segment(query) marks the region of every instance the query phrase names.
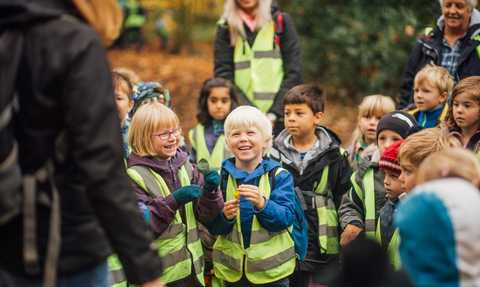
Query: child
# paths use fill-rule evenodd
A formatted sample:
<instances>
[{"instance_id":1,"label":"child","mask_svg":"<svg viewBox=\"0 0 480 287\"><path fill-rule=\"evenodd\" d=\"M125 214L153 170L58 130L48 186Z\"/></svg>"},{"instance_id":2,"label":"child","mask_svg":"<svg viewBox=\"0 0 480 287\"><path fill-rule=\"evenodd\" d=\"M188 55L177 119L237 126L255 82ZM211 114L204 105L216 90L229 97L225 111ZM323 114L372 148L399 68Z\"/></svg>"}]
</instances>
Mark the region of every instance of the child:
<instances>
[{"instance_id":1,"label":"child","mask_svg":"<svg viewBox=\"0 0 480 287\"><path fill-rule=\"evenodd\" d=\"M134 106L130 114L130 118L132 118L138 108L145 104L152 102L158 102L164 105L171 109L170 96L169 91L162 86L158 83L154 82L141 82L133 87L133 94Z\"/></svg>"},{"instance_id":2,"label":"child","mask_svg":"<svg viewBox=\"0 0 480 287\"><path fill-rule=\"evenodd\" d=\"M220 182L220 175L214 170L210 170L204 177L197 170L196 166L189 163L186 154L176 147L182 128L175 113L160 103L152 103L139 108L132 120L129 141L132 151L128 158L128 173L133 181L138 200L148 207L148 224L157 239L157 243L159 254L163 261L164 269L161 280L169 286L204 286L203 269L203 253L198 230L197 221L201 222L213 220L219 213L223 206L223 200L218 186Z\"/></svg>"},{"instance_id":3,"label":"child","mask_svg":"<svg viewBox=\"0 0 480 287\"><path fill-rule=\"evenodd\" d=\"M120 126L122 133L125 158L130 154L130 148L128 144L128 132L130 124L130 120L128 119L127 115L132 109L134 104L132 90L132 86L128 78L117 72L111 72L115 98L120 122Z\"/></svg>"},{"instance_id":4,"label":"child","mask_svg":"<svg viewBox=\"0 0 480 287\"><path fill-rule=\"evenodd\" d=\"M402 183L402 187L406 189L406 193L409 193L416 185L416 176L418 168L421 162L429 155L440 150L450 147L460 147L459 141L454 137L449 136L439 129L425 129L413 134L408 137L400 147L398 151L398 157L397 159L400 165L402 172L399 179Z\"/></svg>"},{"instance_id":5,"label":"child","mask_svg":"<svg viewBox=\"0 0 480 287\"><path fill-rule=\"evenodd\" d=\"M210 78L203 83L198 102L199 113L197 115L198 125L189 131L189 139L191 147L190 152L190 160L195 163L204 157L209 163L211 168L220 170L222 162L232 156L231 152L224 144L224 120L230 112L238 106L238 102L237 98L236 89L229 81L221 78Z\"/></svg>"},{"instance_id":6,"label":"child","mask_svg":"<svg viewBox=\"0 0 480 287\"><path fill-rule=\"evenodd\" d=\"M380 95L374 95L365 97L359 106L358 123L356 128L352 135L351 144L346 150L348 154L348 158L354 172L358 169L362 160L362 153L367 147L375 142L376 130L379 120L388 113L395 110L395 104L391 98Z\"/></svg>"},{"instance_id":7,"label":"child","mask_svg":"<svg viewBox=\"0 0 480 287\"><path fill-rule=\"evenodd\" d=\"M319 125L322 119L325 105L325 94L322 88L309 85L302 85L292 88L285 96L283 102L285 106L285 128L274 141L274 147L270 150L271 158L281 162L294 178L295 190L304 208L308 229L309 236L307 253L304 261L300 261L300 271L296 272L290 279L290 286L307 286L312 278L314 284L318 278L318 272L328 266L327 263L334 264L339 252L339 230L337 212L342 196L351 188L350 178L352 171L344 150L340 148L341 141L337 134L325 127Z\"/></svg>"},{"instance_id":8,"label":"child","mask_svg":"<svg viewBox=\"0 0 480 287\"><path fill-rule=\"evenodd\" d=\"M450 132L455 133L460 140L464 148L472 149L479 157L480 145L480 81L480 76L473 76L461 80L455 87L452 93L451 105L447 113L445 121L447 127L450 128Z\"/></svg>"},{"instance_id":9,"label":"child","mask_svg":"<svg viewBox=\"0 0 480 287\"><path fill-rule=\"evenodd\" d=\"M398 234L398 229L394 226L393 221L396 212L400 197L405 191L399 179L401 172L400 166L397 160L398 150L403 141L398 141L389 146L382 155L379 164L380 170L385 173L385 178L384 183L387 194L387 201L381 211L376 231L376 239L380 244L386 250L389 257L389 261L395 268L395 270L399 270L401 266L400 259L398 253L398 246L400 242Z\"/></svg>"},{"instance_id":10,"label":"child","mask_svg":"<svg viewBox=\"0 0 480 287\"><path fill-rule=\"evenodd\" d=\"M385 174L380 171L379 166L380 155L392 144L405 138L406 133L410 127L416 125L416 121L412 115L401 111L395 111L387 114L378 122L376 137L376 145L379 147L372 147L373 151L373 155L366 154L370 148L364 151L364 158L358 170L352 175L351 179L353 187L342 199L339 215L340 224L344 231L342 234L340 245L345 246L363 232L367 238L374 239L381 208L386 204L386 192L384 184Z\"/></svg>"},{"instance_id":11,"label":"child","mask_svg":"<svg viewBox=\"0 0 480 287\"><path fill-rule=\"evenodd\" d=\"M419 166L416 181L419 185L412 191L408 195L399 207L394 221L399 228L402 240L399 249L402 261L402 267L409 275L417 286L480 286L480 248L478 243L480 239L480 230L477 225L480 217L480 197L479 190L480 164L472 152L459 148L447 148L438 152L428 155Z\"/></svg>"},{"instance_id":12,"label":"child","mask_svg":"<svg viewBox=\"0 0 480 287\"><path fill-rule=\"evenodd\" d=\"M416 108L409 110L408 113L413 114L419 125L425 128L440 127L449 108L447 102L448 96L453 86L453 82L452 77L446 69L432 64L428 64L416 74L414 81L414 100Z\"/></svg>"},{"instance_id":13,"label":"child","mask_svg":"<svg viewBox=\"0 0 480 287\"><path fill-rule=\"evenodd\" d=\"M212 235L220 235L215 244L213 252L214 271L216 276L226 281L224 286L248 286L271 283L284 286L288 285L288 276L294 271L296 258L294 242L287 229L294 223L295 217L294 212L295 194L292 177L290 173L282 169L279 163L265 156L272 142L272 125L268 118L259 109L249 106L240 106L229 114L225 122L225 140L234 157L223 162L222 167L228 174L228 182L225 195L225 205L221 213L211 222L204 224L209 230ZM268 172L276 170L276 176L269 182ZM233 195L241 197L236 199Z\"/></svg>"}]
</instances>

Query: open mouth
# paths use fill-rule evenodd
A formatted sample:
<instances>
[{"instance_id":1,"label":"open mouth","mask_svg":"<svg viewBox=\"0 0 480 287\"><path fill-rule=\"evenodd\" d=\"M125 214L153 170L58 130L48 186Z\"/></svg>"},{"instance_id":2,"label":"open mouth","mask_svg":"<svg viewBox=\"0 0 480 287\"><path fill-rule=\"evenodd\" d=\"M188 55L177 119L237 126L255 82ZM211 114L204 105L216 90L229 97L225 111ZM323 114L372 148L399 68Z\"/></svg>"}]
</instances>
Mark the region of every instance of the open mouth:
<instances>
[{"instance_id":1,"label":"open mouth","mask_svg":"<svg viewBox=\"0 0 480 287\"><path fill-rule=\"evenodd\" d=\"M167 149L175 148L177 146L174 144L172 145L165 145L164 147Z\"/></svg>"},{"instance_id":2,"label":"open mouth","mask_svg":"<svg viewBox=\"0 0 480 287\"><path fill-rule=\"evenodd\" d=\"M239 150L245 151L250 150L251 150L251 147L240 147Z\"/></svg>"}]
</instances>

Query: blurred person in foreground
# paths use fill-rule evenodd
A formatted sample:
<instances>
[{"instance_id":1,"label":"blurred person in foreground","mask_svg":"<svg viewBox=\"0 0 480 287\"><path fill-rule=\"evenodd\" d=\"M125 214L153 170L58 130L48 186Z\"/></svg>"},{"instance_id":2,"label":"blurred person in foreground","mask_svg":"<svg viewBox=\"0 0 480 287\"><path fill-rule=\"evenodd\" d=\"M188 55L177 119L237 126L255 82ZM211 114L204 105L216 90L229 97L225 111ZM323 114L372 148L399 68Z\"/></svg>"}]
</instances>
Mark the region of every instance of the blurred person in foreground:
<instances>
[{"instance_id":1,"label":"blurred person in foreground","mask_svg":"<svg viewBox=\"0 0 480 287\"><path fill-rule=\"evenodd\" d=\"M39 257L37 272L33 272L25 262L23 255L23 216L19 215L0 227L0 286L42 286L42 271L53 271L57 286L110 286L106 258L115 251L123 265L128 282L144 286L164 286L158 278L162 272L162 265L154 246L152 234L148 230L138 210L135 196L124 167L121 134L117 131L120 124L117 114L109 66L107 61L104 44L108 45L118 34L121 18L117 2L113 0L65 1L59 0L14 1L1 0L0 5L0 30L23 26L23 47L15 87L18 94L19 112L14 115L15 131L19 146L19 163L23 175L34 175L49 159L53 159L54 170L53 179L58 190L60 204L61 242L57 268L44 268L48 241L50 207L36 203L36 245ZM65 134L64 162L57 160L54 155L58 151L55 141L61 139L60 134ZM37 181L37 190L51 191L51 185ZM5 48L6 53L16 53Z\"/></svg>"}]
</instances>

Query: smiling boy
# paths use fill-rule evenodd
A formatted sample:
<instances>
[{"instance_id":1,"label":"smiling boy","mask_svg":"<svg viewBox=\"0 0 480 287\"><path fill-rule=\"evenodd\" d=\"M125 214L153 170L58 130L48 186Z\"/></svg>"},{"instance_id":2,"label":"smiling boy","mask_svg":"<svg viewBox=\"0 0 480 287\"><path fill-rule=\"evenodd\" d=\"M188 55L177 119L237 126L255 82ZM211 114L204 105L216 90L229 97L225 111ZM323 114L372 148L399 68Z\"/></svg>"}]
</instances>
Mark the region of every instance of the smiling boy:
<instances>
[{"instance_id":1,"label":"smiling boy","mask_svg":"<svg viewBox=\"0 0 480 287\"><path fill-rule=\"evenodd\" d=\"M293 88L285 96L283 102L285 106L285 129L279 134L270 150L271 158L281 162L294 178L295 190L302 203L308 225L309 236L307 253L304 261L300 261L300 271L296 271L290 279L290 286L308 286L310 281L320 284L317 274L329 264L338 262L339 242L339 226L337 212L342 197L351 187L350 178L352 171L344 150L340 147L341 141L337 134L325 127L319 125L322 119L325 105L325 97L323 88L310 85L301 85Z\"/></svg>"},{"instance_id":2,"label":"smiling boy","mask_svg":"<svg viewBox=\"0 0 480 287\"><path fill-rule=\"evenodd\" d=\"M266 115L256 108L249 106L241 106L230 112L225 121L225 141L235 157L223 161L221 174L228 177L224 197L226 201L222 212L211 222L204 224L212 235L220 235L213 247L213 264L216 277L223 279L226 287L249 286L260 284L271 283L275 286L284 286L289 284L288 277L294 270L296 261L294 243L287 230L293 223L295 218L294 211L295 193L291 174L285 170L279 169L281 164L265 156L272 143L272 125ZM276 173L270 185L268 176L271 171ZM233 195L238 191L241 197L237 200Z\"/></svg>"},{"instance_id":3,"label":"smiling boy","mask_svg":"<svg viewBox=\"0 0 480 287\"><path fill-rule=\"evenodd\" d=\"M453 86L453 82L452 77L446 69L432 64L428 64L416 74L414 81L414 101L416 108L408 111L408 113L412 114L420 125L425 128L440 127L447 113L449 107L447 103L448 96Z\"/></svg>"}]
</instances>

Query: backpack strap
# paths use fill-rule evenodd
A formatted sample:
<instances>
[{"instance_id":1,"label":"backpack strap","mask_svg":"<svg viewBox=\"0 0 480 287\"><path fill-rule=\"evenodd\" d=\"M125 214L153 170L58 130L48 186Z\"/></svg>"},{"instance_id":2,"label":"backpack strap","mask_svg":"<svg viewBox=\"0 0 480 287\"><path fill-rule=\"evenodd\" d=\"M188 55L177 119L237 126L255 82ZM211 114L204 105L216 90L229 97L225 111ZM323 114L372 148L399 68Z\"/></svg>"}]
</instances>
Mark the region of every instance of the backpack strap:
<instances>
[{"instance_id":1,"label":"backpack strap","mask_svg":"<svg viewBox=\"0 0 480 287\"><path fill-rule=\"evenodd\" d=\"M274 34L275 32L274 41L274 48L276 47L275 44L279 47L280 47L280 37L283 32L284 25L283 24L283 13L281 12L279 12L274 15L273 14L274 26Z\"/></svg>"},{"instance_id":2,"label":"backpack strap","mask_svg":"<svg viewBox=\"0 0 480 287\"><path fill-rule=\"evenodd\" d=\"M225 203L226 200L226 189L227 187L229 174L227 170L223 168L221 168L220 177L221 175L220 190L222 191L222 195Z\"/></svg>"}]
</instances>

